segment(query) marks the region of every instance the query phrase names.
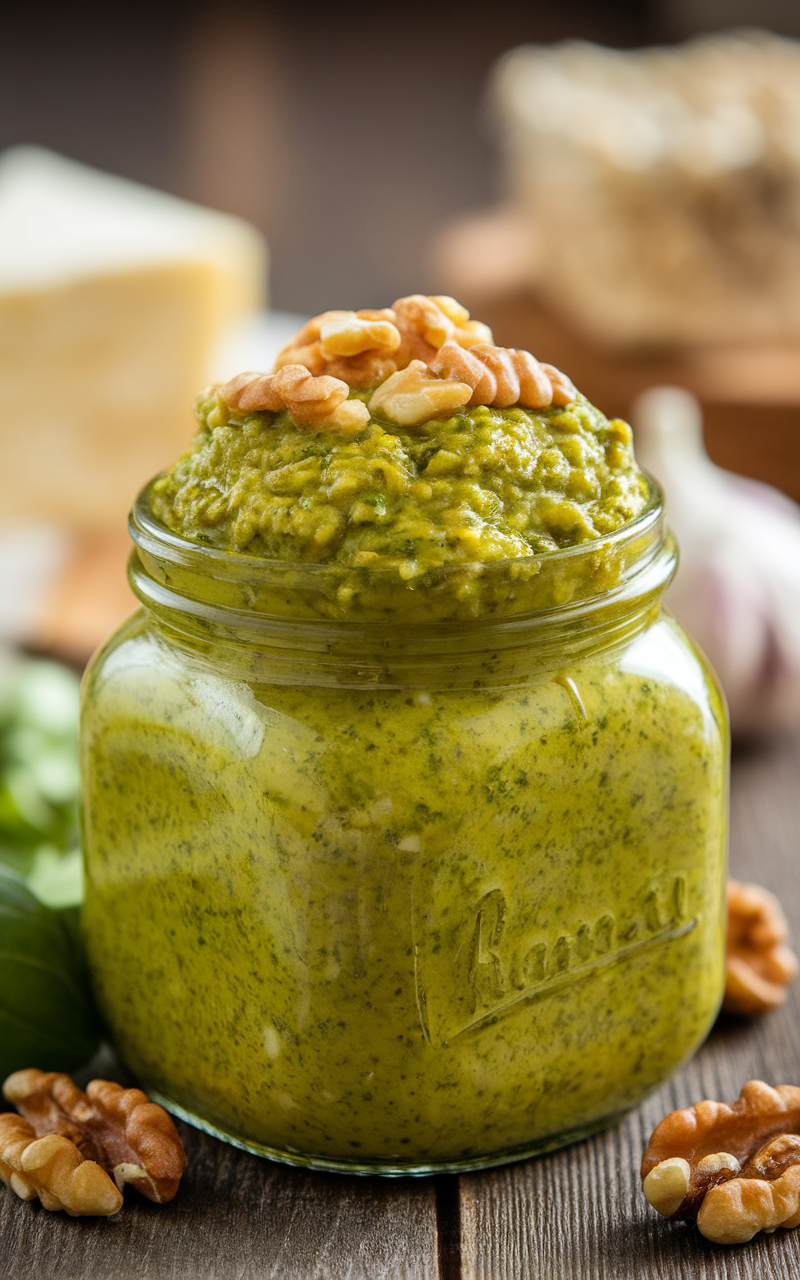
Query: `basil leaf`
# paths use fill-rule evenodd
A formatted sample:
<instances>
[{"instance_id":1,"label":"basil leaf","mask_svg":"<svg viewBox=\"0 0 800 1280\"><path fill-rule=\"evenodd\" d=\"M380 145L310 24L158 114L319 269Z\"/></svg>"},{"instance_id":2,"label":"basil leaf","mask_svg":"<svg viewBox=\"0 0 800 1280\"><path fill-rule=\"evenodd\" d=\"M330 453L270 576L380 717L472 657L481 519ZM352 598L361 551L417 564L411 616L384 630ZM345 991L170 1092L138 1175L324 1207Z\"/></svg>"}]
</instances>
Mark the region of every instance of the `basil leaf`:
<instances>
[{"instance_id":1,"label":"basil leaf","mask_svg":"<svg viewBox=\"0 0 800 1280\"><path fill-rule=\"evenodd\" d=\"M71 1071L84 1063L96 1052L103 1031L92 996L74 910L71 915L50 909L38 901L18 875L0 863L0 1080L20 1068L37 1067L43 1070Z\"/></svg>"},{"instance_id":2,"label":"basil leaf","mask_svg":"<svg viewBox=\"0 0 800 1280\"><path fill-rule=\"evenodd\" d=\"M59 907L81 901L82 892L78 823L78 766L77 731L79 684L76 674L57 663L24 657L0 646L0 861L25 877L36 896L48 906Z\"/></svg>"}]
</instances>

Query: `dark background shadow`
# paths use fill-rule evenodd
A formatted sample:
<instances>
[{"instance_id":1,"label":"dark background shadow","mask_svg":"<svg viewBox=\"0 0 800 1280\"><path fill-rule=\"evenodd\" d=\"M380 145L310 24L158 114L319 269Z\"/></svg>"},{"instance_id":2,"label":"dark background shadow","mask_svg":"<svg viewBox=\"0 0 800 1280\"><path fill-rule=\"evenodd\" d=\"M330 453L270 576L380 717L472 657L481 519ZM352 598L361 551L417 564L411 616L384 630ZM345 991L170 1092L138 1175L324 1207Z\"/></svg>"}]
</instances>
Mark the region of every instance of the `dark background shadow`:
<instances>
[{"instance_id":1,"label":"dark background shadow","mask_svg":"<svg viewBox=\"0 0 800 1280\"><path fill-rule=\"evenodd\" d=\"M493 203L501 183L486 101L486 79L497 57L516 44L578 37L618 46L641 45L739 21L800 31L800 10L793 0L565 0L557 5L541 0L493 0L478 7L455 3L333 6L259 3L249 0L193 5L184 1L146 2L135 6L16 6L4 15L0 47L0 148L22 141L46 145L83 161L243 215L267 232L273 253L272 296L275 307L306 312L334 306L386 305L402 292L438 288L427 258L431 238L454 214Z\"/></svg>"}]
</instances>

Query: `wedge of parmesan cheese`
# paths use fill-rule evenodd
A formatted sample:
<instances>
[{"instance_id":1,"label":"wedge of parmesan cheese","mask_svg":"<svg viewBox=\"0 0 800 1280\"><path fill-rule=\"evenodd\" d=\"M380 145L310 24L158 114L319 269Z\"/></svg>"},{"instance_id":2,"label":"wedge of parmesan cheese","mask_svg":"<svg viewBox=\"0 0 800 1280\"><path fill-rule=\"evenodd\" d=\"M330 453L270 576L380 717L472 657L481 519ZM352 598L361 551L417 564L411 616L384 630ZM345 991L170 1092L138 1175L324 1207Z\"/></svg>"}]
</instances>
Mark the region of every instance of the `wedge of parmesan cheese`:
<instances>
[{"instance_id":1,"label":"wedge of parmesan cheese","mask_svg":"<svg viewBox=\"0 0 800 1280\"><path fill-rule=\"evenodd\" d=\"M47 520L75 528L96 529L120 525L138 488L186 447L192 432L191 403L209 379L211 359L226 329L241 323L263 306L267 262L266 245L258 232L243 221L86 167L39 148L19 147L0 155L0 512L3 519Z\"/></svg>"}]
</instances>

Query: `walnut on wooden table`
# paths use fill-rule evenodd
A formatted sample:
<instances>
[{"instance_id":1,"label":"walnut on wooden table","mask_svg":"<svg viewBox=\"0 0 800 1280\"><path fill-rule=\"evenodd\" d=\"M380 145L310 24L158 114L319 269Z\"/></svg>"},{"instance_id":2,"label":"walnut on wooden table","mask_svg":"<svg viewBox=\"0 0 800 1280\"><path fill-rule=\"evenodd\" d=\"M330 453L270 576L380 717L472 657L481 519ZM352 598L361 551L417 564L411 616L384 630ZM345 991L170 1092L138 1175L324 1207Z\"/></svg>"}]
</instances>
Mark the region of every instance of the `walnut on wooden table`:
<instances>
[{"instance_id":1,"label":"walnut on wooden table","mask_svg":"<svg viewBox=\"0 0 800 1280\"><path fill-rule=\"evenodd\" d=\"M728 950L724 1006L727 1011L747 1015L764 1013L782 1004L786 1000L787 986L798 973L798 959L787 944L788 925L778 899L763 887L730 879L728 883Z\"/></svg>"},{"instance_id":2,"label":"walnut on wooden table","mask_svg":"<svg viewBox=\"0 0 800 1280\"><path fill-rule=\"evenodd\" d=\"M38 1197L43 1207L49 1210L64 1210L71 1216L110 1216L121 1208L123 1200L122 1194L108 1174L97 1162L86 1159L71 1140L55 1132L39 1138L32 1124L16 1113L3 1113L0 1117L0 1177L22 1200L29 1201Z\"/></svg>"},{"instance_id":3,"label":"walnut on wooden table","mask_svg":"<svg viewBox=\"0 0 800 1280\"><path fill-rule=\"evenodd\" d=\"M668 1115L652 1133L641 1166L644 1193L650 1204L665 1217L682 1220L695 1218L702 1235L717 1243L744 1243L761 1231L772 1232L779 1226L790 1228L800 1224L800 1088L791 1085L773 1088L761 1081L748 1081L733 1105L708 1100Z\"/></svg>"},{"instance_id":4,"label":"walnut on wooden table","mask_svg":"<svg viewBox=\"0 0 800 1280\"><path fill-rule=\"evenodd\" d=\"M2 1093L20 1112L0 1114L0 1176L23 1200L38 1196L45 1208L64 1209L72 1215L115 1213L122 1205L122 1191L128 1183L149 1199L162 1204L174 1198L185 1166L184 1150L173 1121L162 1107L150 1101L140 1089L125 1089L110 1081L92 1080L84 1094L65 1074L28 1069L15 1072L5 1082Z\"/></svg>"}]
</instances>

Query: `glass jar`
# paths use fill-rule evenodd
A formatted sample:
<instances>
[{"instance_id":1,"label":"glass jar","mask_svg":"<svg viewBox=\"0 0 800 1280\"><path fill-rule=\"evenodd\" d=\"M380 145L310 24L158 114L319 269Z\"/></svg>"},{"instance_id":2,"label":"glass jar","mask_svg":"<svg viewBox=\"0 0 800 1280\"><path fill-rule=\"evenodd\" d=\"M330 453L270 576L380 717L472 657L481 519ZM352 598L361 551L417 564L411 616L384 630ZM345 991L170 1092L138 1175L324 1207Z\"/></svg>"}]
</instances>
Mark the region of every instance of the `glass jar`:
<instances>
[{"instance_id":1,"label":"glass jar","mask_svg":"<svg viewBox=\"0 0 800 1280\"><path fill-rule=\"evenodd\" d=\"M132 516L131 582L143 605L96 656L83 683L82 746L86 883L84 922L95 989L120 1054L151 1094L180 1117L250 1150L296 1164L336 1170L394 1173L478 1168L550 1149L604 1127L633 1106L695 1050L715 1017L723 991L728 749L725 707L707 664L660 604L677 555L656 490L637 521L596 542L526 560L440 567L423 575L260 560L188 543L154 521L145 491Z\"/></svg>"}]
</instances>

